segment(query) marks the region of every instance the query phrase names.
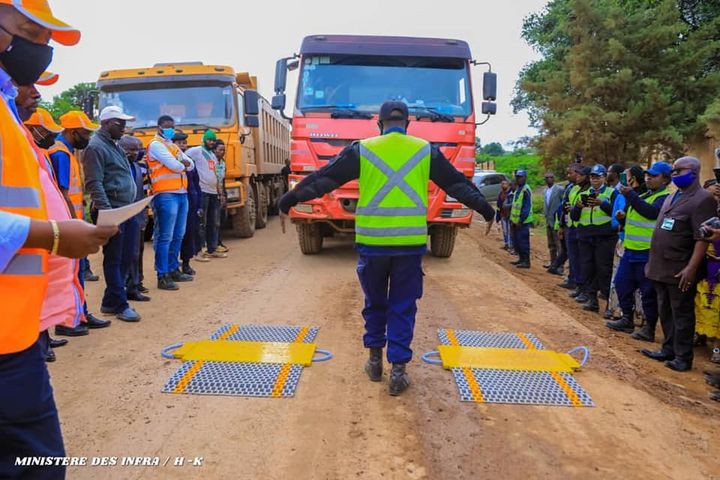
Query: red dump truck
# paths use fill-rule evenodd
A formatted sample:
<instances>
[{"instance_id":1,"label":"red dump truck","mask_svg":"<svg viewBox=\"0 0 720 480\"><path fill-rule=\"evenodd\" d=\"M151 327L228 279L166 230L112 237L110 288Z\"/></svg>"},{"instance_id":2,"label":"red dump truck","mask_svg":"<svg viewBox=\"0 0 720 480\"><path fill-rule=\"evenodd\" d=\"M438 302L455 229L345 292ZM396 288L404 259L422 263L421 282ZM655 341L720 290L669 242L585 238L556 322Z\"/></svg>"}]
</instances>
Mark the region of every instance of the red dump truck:
<instances>
[{"instance_id":1,"label":"red dump truck","mask_svg":"<svg viewBox=\"0 0 720 480\"><path fill-rule=\"evenodd\" d=\"M475 165L475 135L476 121L470 72L474 65L485 65L489 71L484 72L482 113L488 117L496 112L496 77L487 64L473 61L467 42L449 39L343 35L312 35L304 38L299 54L278 60L276 67L275 90L272 106L285 116L287 71L300 68L292 123L290 188L294 186L306 175L323 166L351 142L378 135L377 116L380 105L387 100L401 100L407 103L411 114L409 133L437 145L448 159L469 178L473 176ZM297 229L301 251L306 254L319 253L325 237L354 232L354 214L359 195L357 181L352 181L322 198L299 204L291 210L290 216ZM469 227L473 212L430 183L428 218L431 253L436 256L449 257L452 253L458 228Z\"/></svg>"}]
</instances>

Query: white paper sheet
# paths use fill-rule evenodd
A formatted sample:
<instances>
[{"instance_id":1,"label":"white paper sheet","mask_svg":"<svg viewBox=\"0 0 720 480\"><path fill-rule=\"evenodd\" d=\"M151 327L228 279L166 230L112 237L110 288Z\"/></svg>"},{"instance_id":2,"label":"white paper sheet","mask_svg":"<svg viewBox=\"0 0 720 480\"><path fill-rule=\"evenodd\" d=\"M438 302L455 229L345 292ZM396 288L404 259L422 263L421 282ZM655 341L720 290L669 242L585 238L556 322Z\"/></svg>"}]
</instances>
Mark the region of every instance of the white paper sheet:
<instances>
[{"instance_id":1,"label":"white paper sheet","mask_svg":"<svg viewBox=\"0 0 720 480\"><path fill-rule=\"evenodd\" d=\"M119 208L104 210L99 210L96 224L99 226L115 226L119 225L125 221L138 214L150 203L154 196L152 195L142 200Z\"/></svg>"}]
</instances>

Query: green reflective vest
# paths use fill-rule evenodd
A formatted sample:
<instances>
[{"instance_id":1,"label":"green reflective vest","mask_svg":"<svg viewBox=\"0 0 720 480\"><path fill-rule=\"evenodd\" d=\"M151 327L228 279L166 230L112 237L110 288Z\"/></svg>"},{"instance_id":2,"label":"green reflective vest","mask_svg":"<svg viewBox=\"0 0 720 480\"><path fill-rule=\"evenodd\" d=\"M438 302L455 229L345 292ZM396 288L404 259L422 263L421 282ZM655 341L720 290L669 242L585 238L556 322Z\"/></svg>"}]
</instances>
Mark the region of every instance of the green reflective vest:
<instances>
[{"instance_id":1,"label":"green reflective vest","mask_svg":"<svg viewBox=\"0 0 720 480\"><path fill-rule=\"evenodd\" d=\"M606 214L600 207L584 207L581 212L580 221L577 223L581 226L596 226L610 223L611 219L610 215ZM604 200L611 201L614 189L604 186L602 192L596 197L600 200ZM590 196L590 188L580 193L579 198Z\"/></svg>"},{"instance_id":2,"label":"green reflective vest","mask_svg":"<svg viewBox=\"0 0 720 480\"><path fill-rule=\"evenodd\" d=\"M656 220L651 220L641 215L630 206L627 210L625 224L624 247L636 251L649 250L651 239L656 222ZM655 193L647 192L639 197L647 203L651 204L660 197L668 194L668 189L664 187Z\"/></svg>"},{"instance_id":3,"label":"green reflective vest","mask_svg":"<svg viewBox=\"0 0 720 480\"><path fill-rule=\"evenodd\" d=\"M528 195L530 199L530 210L528 216L523 223L527 224L533 222L532 201L532 192L529 186L526 184L521 189L521 190L514 193L510 217L510 221L513 223L519 223L523 203L526 195Z\"/></svg>"},{"instance_id":4,"label":"green reflective vest","mask_svg":"<svg viewBox=\"0 0 720 480\"><path fill-rule=\"evenodd\" d=\"M425 245L427 241L427 215L431 149L430 143L419 138L395 132L360 141L360 149L359 199L356 210L355 228L356 234L356 243L367 245L384 246L408 246Z\"/></svg>"},{"instance_id":5,"label":"green reflective vest","mask_svg":"<svg viewBox=\"0 0 720 480\"><path fill-rule=\"evenodd\" d=\"M581 192L581 185L574 185L571 189L568 195L568 203L571 208L575 206ZM573 221L570 217L569 213L566 214L566 225L571 228L577 227L577 222Z\"/></svg>"}]
</instances>

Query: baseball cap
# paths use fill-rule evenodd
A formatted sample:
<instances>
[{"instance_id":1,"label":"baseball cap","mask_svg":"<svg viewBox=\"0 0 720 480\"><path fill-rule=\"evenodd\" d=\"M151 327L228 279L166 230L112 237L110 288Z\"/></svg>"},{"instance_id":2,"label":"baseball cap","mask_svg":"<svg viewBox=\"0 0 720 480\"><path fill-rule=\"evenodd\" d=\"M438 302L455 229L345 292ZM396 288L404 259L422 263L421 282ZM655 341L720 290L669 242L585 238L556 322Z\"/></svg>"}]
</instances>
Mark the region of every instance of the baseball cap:
<instances>
[{"instance_id":1,"label":"baseball cap","mask_svg":"<svg viewBox=\"0 0 720 480\"><path fill-rule=\"evenodd\" d=\"M407 104L401 101L385 101L381 106L379 114L379 121L394 120L409 120L409 113L408 109ZM400 111L400 114L394 113L396 110Z\"/></svg>"},{"instance_id":2,"label":"baseball cap","mask_svg":"<svg viewBox=\"0 0 720 480\"><path fill-rule=\"evenodd\" d=\"M605 166L601 164L597 164L592 167L590 171L590 175L600 176L604 176L607 174L607 170Z\"/></svg>"},{"instance_id":3,"label":"baseball cap","mask_svg":"<svg viewBox=\"0 0 720 480\"><path fill-rule=\"evenodd\" d=\"M61 116L59 120L61 125L64 129L84 129L90 131L95 131L99 129L99 125L92 122L84 112L76 110L75 111L71 111Z\"/></svg>"},{"instance_id":4,"label":"baseball cap","mask_svg":"<svg viewBox=\"0 0 720 480\"><path fill-rule=\"evenodd\" d=\"M60 44L68 46L72 46L78 43L81 37L81 33L66 23L56 18L52 12L47 0L0 0L0 4L10 5L30 20L50 30L52 39Z\"/></svg>"},{"instance_id":5,"label":"baseball cap","mask_svg":"<svg viewBox=\"0 0 720 480\"><path fill-rule=\"evenodd\" d=\"M52 72L46 71L41 74L40 78L36 81L36 85L47 86L53 85L53 84L57 83L58 79L59 79L59 75Z\"/></svg>"},{"instance_id":6,"label":"baseball cap","mask_svg":"<svg viewBox=\"0 0 720 480\"><path fill-rule=\"evenodd\" d=\"M53 133L60 133L64 128L56 123L49 112L45 109L41 108L37 108L37 110L32 115L25 123L25 125L34 126L42 126L47 130Z\"/></svg>"},{"instance_id":7,"label":"baseball cap","mask_svg":"<svg viewBox=\"0 0 720 480\"><path fill-rule=\"evenodd\" d=\"M100 122L112 119L127 120L131 121L135 120L135 117L125 114L121 108L117 106L106 106L101 112L99 118Z\"/></svg>"},{"instance_id":8,"label":"baseball cap","mask_svg":"<svg viewBox=\"0 0 720 480\"><path fill-rule=\"evenodd\" d=\"M665 162L658 162L654 164L649 169L644 172L650 175L655 176L661 175L670 176L671 175L672 167L671 165Z\"/></svg>"},{"instance_id":9,"label":"baseball cap","mask_svg":"<svg viewBox=\"0 0 720 480\"><path fill-rule=\"evenodd\" d=\"M523 169L522 169L515 171L515 176L518 177L527 177L527 171Z\"/></svg>"}]
</instances>

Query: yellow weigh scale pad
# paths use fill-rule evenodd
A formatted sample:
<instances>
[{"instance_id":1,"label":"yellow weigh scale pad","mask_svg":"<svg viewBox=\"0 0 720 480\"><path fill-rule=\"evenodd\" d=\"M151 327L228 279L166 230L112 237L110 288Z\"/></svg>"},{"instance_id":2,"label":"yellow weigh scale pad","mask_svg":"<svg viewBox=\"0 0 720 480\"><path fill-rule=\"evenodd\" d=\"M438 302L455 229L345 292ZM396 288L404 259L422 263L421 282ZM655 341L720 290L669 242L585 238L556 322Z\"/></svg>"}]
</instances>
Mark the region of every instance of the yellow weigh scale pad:
<instances>
[{"instance_id":1,"label":"yellow weigh scale pad","mask_svg":"<svg viewBox=\"0 0 720 480\"><path fill-rule=\"evenodd\" d=\"M471 347L455 345L439 345L438 350L444 369L461 368L471 368L501 370L534 371L539 372L566 372L571 373L580 368L580 363L569 354L546 350L534 349Z\"/></svg>"},{"instance_id":2,"label":"yellow weigh scale pad","mask_svg":"<svg viewBox=\"0 0 720 480\"><path fill-rule=\"evenodd\" d=\"M311 366L317 345L310 343L291 343L269 342L239 341L211 340L202 340L186 342L173 353L175 357L185 361L199 360L215 362L236 362L302 365L306 367Z\"/></svg>"}]
</instances>

